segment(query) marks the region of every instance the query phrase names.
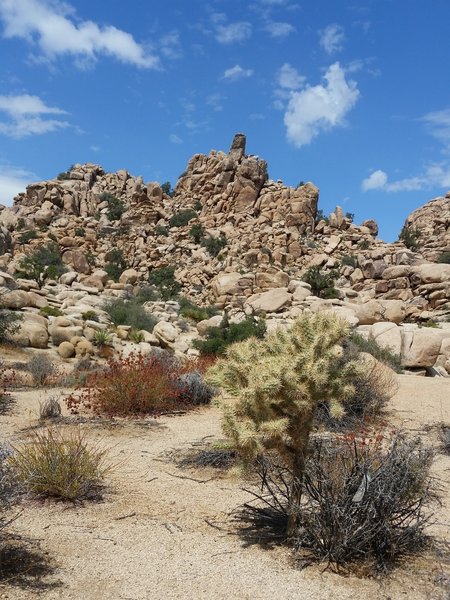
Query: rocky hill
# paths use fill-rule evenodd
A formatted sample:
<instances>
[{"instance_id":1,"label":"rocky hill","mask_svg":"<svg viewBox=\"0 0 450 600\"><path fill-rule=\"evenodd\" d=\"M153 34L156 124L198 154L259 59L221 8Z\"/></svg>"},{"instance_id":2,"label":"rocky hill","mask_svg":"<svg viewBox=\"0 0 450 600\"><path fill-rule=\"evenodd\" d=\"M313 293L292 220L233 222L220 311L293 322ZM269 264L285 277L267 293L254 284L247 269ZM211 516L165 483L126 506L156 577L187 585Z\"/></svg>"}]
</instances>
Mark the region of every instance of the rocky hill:
<instances>
[{"instance_id":1,"label":"rocky hill","mask_svg":"<svg viewBox=\"0 0 450 600\"><path fill-rule=\"evenodd\" d=\"M366 334L400 352L405 366L450 368L450 264L439 263L450 249L450 195L433 200L411 214L406 220L401 241L388 245L377 238L378 226L372 219L357 226L339 206L326 218L318 209L319 189L312 183L301 183L296 189L268 179L266 161L245 153L245 136L237 133L228 153L217 151L193 156L175 187L145 182L123 170L107 174L98 164L78 164L52 180L32 184L15 198L12 208L0 207L0 283L4 286L2 300L5 307L23 311L31 325L22 336L22 344L44 348L54 340L92 337L92 333L79 318L83 308L96 307L100 312L104 298L130 293L160 267L173 266L183 294L199 304L213 304L238 318L246 313L266 316L271 326L290 322L300 311L331 309L341 313ZM49 280L41 287L17 276L22 258L50 242L56 244L68 269L57 281ZM198 333L194 326L179 326L173 305L159 302L146 307L172 326L173 331L147 336L146 344L177 346L177 351L188 352L190 339ZM335 297L325 298L302 278L313 267L313 274L331 274L336 290ZM40 308L53 305L64 312L64 324L38 314ZM120 268L116 282L104 269L114 260ZM54 328L71 328L61 339L61 331L51 333ZM432 323L440 325L432 330L419 325ZM41 332L31 337L32 329Z\"/></svg>"}]
</instances>

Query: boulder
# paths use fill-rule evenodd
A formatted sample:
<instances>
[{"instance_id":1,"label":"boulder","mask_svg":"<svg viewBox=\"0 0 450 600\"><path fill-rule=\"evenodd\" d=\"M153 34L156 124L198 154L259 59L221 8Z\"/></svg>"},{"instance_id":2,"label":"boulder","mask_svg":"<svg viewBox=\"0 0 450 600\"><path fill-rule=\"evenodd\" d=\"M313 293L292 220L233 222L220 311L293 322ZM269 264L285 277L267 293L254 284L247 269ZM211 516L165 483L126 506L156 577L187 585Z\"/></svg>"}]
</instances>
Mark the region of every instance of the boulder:
<instances>
[{"instance_id":1,"label":"boulder","mask_svg":"<svg viewBox=\"0 0 450 600\"><path fill-rule=\"evenodd\" d=\"M280 311L284 307L290 304L292 300L292 295L287 290L287 288L276 288L268 291L252 295L246 302L252 307L256 314L276 312Z\"/></svg>"},{"instance_id":2,"label":"boulder","mask_svg":"<svg viewBox=\"0 0 450 600\"><path fill-rule=\"evenodd\" d=\"M154 326L153 333L159 341L163 347L171 347L175 341L177 335L177 331L175 327L170 323L166 321L160 321Z\"/></svg>"},{"instance_id":3,"label":"boulder","mask_svg":"<svg viewBox=\"0 0 450 600\"><path fill-rule=\"evenodd\" d=\"M71 358L76 355L75 354L75 347L68 341L64 341L58 345L58 353L61 357L66 359Z\"/></svg>"},{"instance_id":4,"label":"boulder","mask_svg":"<svg viewBox=\"0 0 450 600\"><path fill-rule=\"evenodd\" d=\"M406 367L430 367L434 365L439 354L442 342L442 337L439 333L428 328L420 328L403 331L402 340L402 353L401 351L402 364Z\"/></svg>"},{"instance_id":5,"label":"boulder","mask_svg":"<svg viewBox=\"0 0 450 600\"><path fill-rule=\"evenodd\" d=\"M20 309L29 306L29 296L27 292L20 290L13 290L2 294L1 299L2 307L10 309Z\"/></svg>"},{"instance_id":6,"label":"boulder","mask_svg":"<svg viewBox=\"0 0 450 600\"><path fill-rule=\"evenodd\" d=\"M48 342L49 338L48 331L46 325L35 322L31 322L27 321L26 324L25 330L28 336L29 346L33 348L46 349L48 346Z\"/></svg>"},{"instance_id":7,"label":"boulder","mask_svg":"<svg viewBox=\"0 0 450 600\"><path fill-rule=\"evenodd\" d=\"M238 292L238 283L242 276L240 273L219 273L216 277L212 282L211 287L214 294L217 297L234 294Z\"/></svg>"},{"instance_id":8,"label":"boulder","mask_svg":"<svg viewBox=\"0 0 450 600\"><path fill-rule=\"evenodd\" d=\"M373 324L370 329L369 338L375 340L381 347L389 349L396 354L400 355L402 348L402 340L401 329L397 324L389 322L379 322Z\"/></svg>"},{"instance_id":9,"label":"boulder","mask_svg":"<svg viewBox=\"0 0 450 600\"><path fill-rule=\"evenodd\" d=\"M134 269L128 269L124 271L123 271L121 275L120 274L119 282L125 284L129 284L134 285L138 279L139 275L137 271Z\"/></svg>"},{"instance_id":10,"label":"boulder","mask_svg":"<svg viewBox=\"0 0 450 600\"><path fill-rule=\"evenodd\" d=\"M196 324L196 327L199 334L203 336L210 327L219 327L222 321L222 315L216 315L201 321Z\"/></svg>"}]
</instances>

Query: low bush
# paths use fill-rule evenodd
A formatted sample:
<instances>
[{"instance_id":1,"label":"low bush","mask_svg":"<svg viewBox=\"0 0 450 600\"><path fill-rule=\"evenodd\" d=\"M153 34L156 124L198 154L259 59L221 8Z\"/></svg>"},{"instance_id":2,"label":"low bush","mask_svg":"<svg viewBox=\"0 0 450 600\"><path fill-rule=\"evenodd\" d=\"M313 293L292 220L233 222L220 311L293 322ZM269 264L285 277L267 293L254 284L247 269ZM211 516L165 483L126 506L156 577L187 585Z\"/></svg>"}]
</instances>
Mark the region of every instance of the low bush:
<instances>
[{"instance_id":1,"label":"low bush","mask_svg":"<svg viewBox=\"0 0 450 600\"><path fill-rule=\"evenodd\" d=\"M154 286L144 285L138 288L136 294L135 299L139 304L143 304L147 302L154 302L160 300L160 296L158 292Z\"/></svg>"},{"instance_id":2,"label":"low bush","mask_svg":"<svg viewBox=\"0 0 450 600\"><path fill-rule=\"evenodd\" d=\"M47 316L45 317L52 316L54 317L61 316L64 314L61 310L55 307L49 306L45 306L47 307L41 307L39 311L42 316Z\"/></svg>"},{"instance_id":3,"label":"low bush","mask_svg":"<svg viewBox=\"0 0 450 600\"><path fill-rule=\"evenodd\" d=\"M363 239L358 242L358 248L361 250L368 250L370 247L370 243L368 239Z\"/></svg>"},{"instance_id":4,"label":"low bush","mask_svg":"<svg viewBox=\"0 0 450 600\"><path fill-rule=\"evenodd\" d=\"M221 236L217 238L209 237L202 239L201 244L207 250L210 255L214 257L218 256L223 249L227 244L227 240L225 236L221 235Z\"/></svg>"},{"instance_id":5,"label":"low bush","mask_svg":"<svg viewBox=\"0 0 450 600\"><path fill-rule=\"evenodd\" d=\"M95 346L100 347L109 346L112 342L112 338L111 334L108 330L104 329L100 329L95 331L93 335L92 342Z\"/></svg>"},{"instance_id":6,"label":"low bush","mask_svg":"<svg viewBox=\"0 0 450 600\"><path fill-rule=\"evenodd\" d=\"M70 173L74 166L75 165L71 165L68 169L68 170L64 172L60 172L57 176L57 180L60 181L69 180L70 178Z\"/></svg>"},{"instance_id":7,"label":"low bush","mask_svg":"<svg viewBox=\"0 0 450 600\"><path fill-rule=\"evenodd\" d=\"M370 354L380 361L387 365L397 373L403 373L403 368L401 362L401 357L392 351L391 349L382 347L374 340L365 337L355 332L349 337L349 342L355 346L362 352L365 352Z\"/></svg>"},{"instance_id":8,"label":"low bush","mask_svg":"<svg viewBox=\"0 0 450 600\"><path fill-rule=\"evenodd\" d=\"M77 227L76 229L75 227L74 233L76 237L85 237L85 229L81 227Z\"/></svg>"},{"instance_id":9,"label":"low bush","mask_svg":"<svg viewBox=\"0 0 450 600\"><path fill-rule=\"evenodd\" d=\"M203 226L199 223L194 223L191 227L189 231L189 235L193 238L194 242L198 244L201 242L204 237L205 232Z\"/></svg>"},{"instance_id":10,"label":"low bush","mask_svg":"<svg viewBox=\"0 0 450 600\"><path fill-rule=\"evenodd\" d=\"M46 245L40 246L33 252L21 258L19 263L18 276L36 281L39 287L43 285L47 279L56 279L66 271L66 266L63 264L60 251L56 243L51 242Z\"/></svg>"},{"instance_id":11,"label":"low bush","mask_svg":"<svg viewBox=\"0 0 450 600\"><path fill-rule=\"evenodd\" d=\"M186 209L180 211L176 213L169 219L169 223L170 227L180 227L185 226L193 219L197 218L197 213L192 209Z\"/></svg>"},{"instance_id":12,"label":"low bush","mask_svg":"<svg viewBox=\"0 0 450 600\"><path fill-rule=\"evenodd\" d=\"M97 322L99 321L99 317L97 313L93 310L89 310L83 313L82 314L82 319L85 321L92 321Z\"/></svg>"},{"instance_id":13,"label":"low bush","mask_svg":"<svg viewBox=\"0 0 450 600\"><path fill-rule=\"evenodd\" d=\"M450 251L445 251L447 252L444 252L438 257L436 262L439 263L446 264L450 264Z\"/></svg>"},{"instance_id":14,"label":"low bush","mask_svg":"<svg viewBox=\"0 0 450 600\"><path fill-rule=\"evenodd\" d=\"M209 404L217 392L216 389L206 384L201 373L198 371L193 371L187 373L181 374L176 381L176 385L180 391L180 397L181 401L189 405L195 406Z\"/></svg>"},{"instance_id":15,"label":"low bush","mask_svg":"<svg viewBox=\"0 0 450 600\"><path fill-rule=\"evenodd\" d=\"M23 315L19 312L14 311L2 308L0 308L0 343L10 342L12 338L10 337L19 332L21 327L23 319ZM0 304L1 302L1 295L0 297Z\"/></svg>"},{"instance_id":16,"label":"low bush","mask_svg":"<svg viewBox=\"0 0 450 600\"><path fill-rule=\"evenodd\" d=\"M200 355L208 355L219 356L225 354L226 349L233 343L243 341L251 337L255 337L261 339L265 336L266 330L266 326L265 321L261 319L257 320L253 317L247 317L239 323L230 323L228 317L225 315L219 327L212 327L208 329L204 340L194 340L193 346L200 351Z\"/></svg>"},{"instance_id":17,"label":"low bush","mask_svg":"<svg viewBox=\"0 0 450 600\"><path fill-rule=\"evenodd\" d=\"M161 188L162 192L170 197L173 197L174 193L174 190L173 190L170 182L168 181L167 181L162 184L161 183Z\"/></svg>"},{"instance_id":18,"label":"low bush","mask_svg":"<svg viewBox=\"0 0 450 600\"><path fill-rule=\"evenodd\" d=\"M110 278L117 283L123 271L127 269L127 264L124 256L122 251L118 248L114 248L107 254L106 259L105 270Z\"/></svg>"},{"instance_id":19,"label":"low bush","mask_svg":"<svg viewBox=\"0 0 450 600\"><path fill-rule=\"evenodd\" d=\"M442 424L440 428L440 439L442 444L442 448L443 450L446 454L450 454L450 424L446 424L448 425Z\"/></svg>"},{"instance_id":20,"label":"low bush","mask_svg":"<svg viewBox=\"0 0 450 600\"><path fill-rule=\"evenodd\" d=\"M99 195L99 200L103 202L106 201L108 205L107 212L108 219L111 221L115 221L120 219L126 210L125 204L118 198L107 192L105 192Z\"/></svg>"},{"instance_id":21,"label":"low bush","mask_svg":"<svg viewBox=\"0 0 450 600\"><path fill-rule=\"evenodd\" d=\"M402 229L399 235L399 240L402 241L407 248L413 250L417 250L419 246L420 231L417 229L409 227L405 225Z\"/></svg>"},{"instance_id":22,"label":"low bush","mask_svg":"<svg viewBox=\"0 0 450 600\"><path fill-rule=\"evenodd\" d=\"M386 442L380 434L374 439L356 439L354 434L341 439L315 440L311 444L303 481L298 532L290 541L297 549L307 553L307 557L324 561L335 567L350 567L352 563L364 563L382 571L393 565L397 559L420 548L425 540L425 530L429 520L428 508L435 496L431 490L430 468L433 456L431 450L424 448L419 440L410 440L398 435ZM256 466L263 492L254 493L256 500L245 505L239 518L247 523L249 533L263 538L265 532L269 538L285 539L291 489L290 485L291 475L287 467L274 465L266 460L260 460Z\"/></svg>"},{"instance_id":23,"label":"low bush","mask_svg":"<svg viewBox=\"0 0 450 600\"><path fill-rule=\"evenodd\" d=\"M186 298L181 296L178 300L180 307L180 316L197 322L207 319L218 314L218 311L215 306L200 307Z\"/></svg>"},{"instance_id":24,"label":"low bush","mask_svg":"<svg viewBox=\"0 0 450 600\"><path fill-rule=\"evenodd\" d=\"M37 239L38 235L36 231L34 230L29 230L24 232L19 236L18 240L20 244L26 244L30 242L32 240Z\"/></svg>"},{"instance_id":25,"label":"low bush","mask_svg":"<svg viewBox=\"0 0 450 600\"><path fill-rule=\"evenodd\" d=\"M163 267L157 268L151 270L148 281L158 292L163 300L169 300L175 298L181 290L181 284L175 280L175 266L173 265Z\"/></svg>"},{"instance_id":26,"label":"low bush","mask_svg":"<svg viewBox=\"0 0 450 600\"><path fill-rule=\"evenodd\" d=\"M27 364L27 370L31 375L33 380L33 384L38 387L42 387L56 384L60 374L57 367L46 354L41 353L39 354L35 354Z\"/></svg>"},{"instance_id":27,"label":"low bush","mask_svg":"<svg viewBox=\"0 0 450 600\"><path fill-rule=\"evenodd\" d=\"M168 236L169 232L168 228L164 226L158 225L155 228L155 235L158 236L162 236L164 237Z\"/></svg>"},{"instance_id":28,"label":"low bush","mask_svg":"<svg viewBox=\"0 0 450 600\"><path fill-rule=\"evenodd\" d=\"M310 285L312 294L320 298L327 299L339 298L339 292L335 289L334 284L335 281L339 275L337 271L322 272L318 266L308 268L301 279Z\"/></svg>"},{"instance_id":29,"label":"low bush","mask_svg":"<svg viewBox=\"0 0 450 600\"><path fill-rule=\"evenodd\" d=\"M71 412L77 414L81 408L91 410L95 413L110 416L150 415L157 415L173 411L188 406L188 402L182 399L182 387L177 383L180 372L179 367L175 361L167 361L165 357L153 356L144 357L140 354L132 354L127 357L109 360L107 366L104 370L88 375L85 388L80 393L69 396L66 400L67 405Z\"/></svg>"},{"instance_id":30,"label":"low bush","mask_svg":"<svg viewBox=\"0 0 450 600\"><path fill-rule=\"evenodd\" d=\"M28 492L36 495L74 501L98 496L105 477L111 467L106 464L106 451L99 446L89 442L85 433L78 430L66 432L56 428L33 432L21 446L14 448L14 453L11 459L11 465L19 481Z\"/></svg>"},{"instance_id":31,"label":"low bush","mask_svg":"<svg viewBox=\"0 0 450 600\"><path fill-rule=\"evenodd\" d=\"M153 331L154 326L156 323L156 319L145 311L144 307L135 299L126 300L118 298L110 299L104 304L103 308L116 326L121 325L128 325L135 329L140 330Z\"/></svg>"},{"instance_id":32,"label":"low bush","mask_svg":"<svg viewBox=\"0 0 450 600\"><path fill-rule=\"evenodd\" d=\"M356 256L354 255L346 255L341 258L341 265L344 266L350 266L354 268L358 267L358 260Z\"/></svg>"},{"instance_id":33,"label":"low bush","mask_svg":"<svg viewBox=\"0 0 450 600\"><path fill-rule=\"evenodd\" d=\"M1 546L3 541L1 535L2 530L14 519L8 518L8 511L17 498L19 491L18 483L14 475L10 462L12 454L12 449L2 442L0 445L0 553L2 549Z\"/></svg>"}]
</instances>

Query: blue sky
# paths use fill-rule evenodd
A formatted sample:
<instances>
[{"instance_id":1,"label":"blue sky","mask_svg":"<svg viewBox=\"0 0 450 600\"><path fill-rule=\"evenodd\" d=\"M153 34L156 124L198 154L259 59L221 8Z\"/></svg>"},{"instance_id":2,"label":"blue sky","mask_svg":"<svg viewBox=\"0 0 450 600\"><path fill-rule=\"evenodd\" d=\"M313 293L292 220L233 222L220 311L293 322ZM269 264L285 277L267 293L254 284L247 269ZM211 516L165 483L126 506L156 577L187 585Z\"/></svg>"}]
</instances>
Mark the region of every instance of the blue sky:
<instances>
[{"instance_id":1,"label":"blue sky","mask_svg":"<svg viewBox=\"0 0 450 600\"><path fill-rule=\"evenodd\" d=\"M192 154L217 149L227 150L235 132L247 134L247 151L267 159L270 177L295 186L301 181L313 181L321 190L319 205L327 213L339 203L359 221L374 217L380 225L380 237L395 240L408 212L450 189L450 50L448 42L450 7L449 0L249 0L185 0L109 2L42 0L0 0L0 203L11 204L13 195L32 181L51 178L74 162L96 162L109 171L124 168L148 181L176 181Z\"/></svg>"}]
</instances>

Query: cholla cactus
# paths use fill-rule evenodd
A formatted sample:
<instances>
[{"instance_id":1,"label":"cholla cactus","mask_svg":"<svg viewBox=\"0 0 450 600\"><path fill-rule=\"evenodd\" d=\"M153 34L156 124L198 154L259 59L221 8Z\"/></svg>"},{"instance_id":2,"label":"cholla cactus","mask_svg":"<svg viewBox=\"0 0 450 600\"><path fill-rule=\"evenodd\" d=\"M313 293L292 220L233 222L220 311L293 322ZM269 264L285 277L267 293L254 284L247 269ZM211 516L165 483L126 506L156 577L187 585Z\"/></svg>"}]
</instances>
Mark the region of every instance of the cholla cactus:
<instances>
[{"instance_id":1,"label":"cholla cactus","mask_svg":"<svg viewBox=\"0 0 450 600\"><path fill-rule=\"evenodd\" d=\"M335 417L344 415L344 401L354 393L354 387L351 382L354 376L361 372L361 364L355 361L343 362L341 344L348 335L348 323L331 313L321 313L316 315L304 315L297 319L290 330L276 330L264 340L251 339L235 344L228 349L226 357L220 360L209 370L207 380L213 385L221 388L234 397L233 402L223 402L223 430L244 458L250 460L266 450L275 450L292 471L293 477L288 534L294 534L297 523L302 481L309 438L315 413L320 403L328 403L331 414Z\"/></svg>"}]
</instances>

